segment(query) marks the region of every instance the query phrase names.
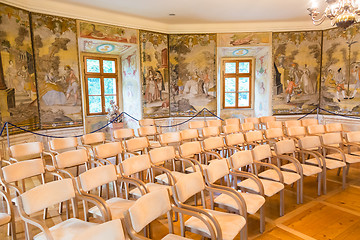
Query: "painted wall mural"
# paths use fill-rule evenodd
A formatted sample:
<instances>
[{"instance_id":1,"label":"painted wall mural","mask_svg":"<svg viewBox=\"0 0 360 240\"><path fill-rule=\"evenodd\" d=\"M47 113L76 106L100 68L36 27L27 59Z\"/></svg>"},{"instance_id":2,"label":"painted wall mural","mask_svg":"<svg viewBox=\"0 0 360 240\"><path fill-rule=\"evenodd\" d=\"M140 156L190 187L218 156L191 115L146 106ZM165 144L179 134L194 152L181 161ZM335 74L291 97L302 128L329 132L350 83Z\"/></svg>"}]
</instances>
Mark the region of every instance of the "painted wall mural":
<instances>
[{"instance_id":1,"label":"painted wall mural","mask_svg":"<svg viewBox=\"0 0 360 240\"><path fill-rule=\"evenodd\" d=\"M139 68L138 64L138 60L137 49L122 56L122 69L123 101L124 111L130 115L135 118L140 119L142 118L142 110L143 112L141 101L140 75L138 70ZM125 115L125 120L128 128L138 128L138 123L133 119Z\"/></svg>"},{"instance_id":2,"label":"painted wall mural","mask_svg":"<svg viewBox=\"0 0 360 240\"><path fill-rule=\"evenodd\" d=\"M321 107L329 111L349 115L360 115L360 79L360 33L359 35L360 25L356 24L345 31L345 32L341 29L335 29L325 30L323 33L323 60L321 92Z\"/></svg>"},{"instance_id":3,"label":"painted wall mural","mask_svg":"<svg viewBox=\"0 0 360 240\"><path fill-rule=\"evenodd\" d=\"M33 54L31 40L29 20L29 12L2 4L0 4L0 30L1 54L6 90L0 90L1 94L0 104L1 108L1 120L3 123L7 121L30 130L34 130L39 128L39 118L37 100L34 65ZM10 133L18 132L17 129L10 128Z\"/></svg>"},{"instance_id":4,"label":"painted wall mural","mask_svg":"<svg viewBox=\"0 0 360 240\"><path fill-rule=\"evenodd\" d=\"M71 19L52 16L39 14L31 14L32 18L33 40L36 63L36 68L38 89L41 121L41 128L45 129L70 126L77 126L82 125L81 96L79 75L76 28L75 20Z\"/></svg>"},{"instance_id":5,"label":"painted wall mural","mask_svg":"<svg viewBox=\"0 0 360 240\"><path fill-rule=\"evenodd\" d=\"M78 40L79 48L81 52L95 53L102 54L107 54L120 55L122 54L131 48L134 44L128 44L112 42L100 40L91 39L79 38Z\"/></svg>"},{"instance_id":6,"label":"painted wall mural","mask_svg":"<svg viewBox=\"0 0 360 240\"><path fill-rule=\"evenodd\" d=\"M144 31L140 31L140 45L141 67L142 90L143 104L143 118L165 117L169 117L170 112L169 107L169 84L168 51L168 35L159 33Z\"/></svg>"},{"instance_id":7,"label":"painted wall mural","mask_svg":"<svg viewBox=\"0 0 360 240\"><path fill-rule=\"evenodd\" d=\"M271 32L257 32L253 33L228 33L218 34L218 47L229 47L246 46L250 46L248 45L254 46L267 45L271 45Z\"/></svg>"},{"instance_id":8,"label":"painted wall mural","mask_svg":"<svg viewBox=\"0 0 360 240\"><path fill-rule=\"evenodd\" d=\"M321 49L322 31L307 31L305 32L289 32L273 33L273 61L274 65L273 106L273 114L282 114L307 113L317 107L319 102L319 84L321 60Z\"/></svg>"},{"instance_id":9,"label":"painted wall mural","mask_svg":"<svg viewBox=\"0 0 360 240\"><path fill-rule=\"evenodd\" d=\"M127 43L137 44L137 38L138 30L120 27L118 26L114 26L95 23L79 21L79 37L83 38L96 39L98 40L109 41Z\"/></svg>"},{"instance_id":10,"label":"painted wall mural","mask_svg":"<svg viewBox=\"0 0 360 240\"><path fill-rule=\"evenodd\" d=\"M255 70L255 99L254 112L256 117L267 116L271 115L269 99L271 99L271 56L270 58L271 52L271 47L261 47L261 50L257 53L256 57Z\"/></svg>"},{"instance_id":11,"label":"painted wall mural","mask_svg":"<svg viewBox=\"0 0 360 240\"><path fill-rule=\"evenodd\" d=\"M171 116L191 116L205 107L211 111L216 112L216 34L198 34L194 35L186 34L181 35L169 35L170 61L170 106Z\"/></svg>"}]
</instances>

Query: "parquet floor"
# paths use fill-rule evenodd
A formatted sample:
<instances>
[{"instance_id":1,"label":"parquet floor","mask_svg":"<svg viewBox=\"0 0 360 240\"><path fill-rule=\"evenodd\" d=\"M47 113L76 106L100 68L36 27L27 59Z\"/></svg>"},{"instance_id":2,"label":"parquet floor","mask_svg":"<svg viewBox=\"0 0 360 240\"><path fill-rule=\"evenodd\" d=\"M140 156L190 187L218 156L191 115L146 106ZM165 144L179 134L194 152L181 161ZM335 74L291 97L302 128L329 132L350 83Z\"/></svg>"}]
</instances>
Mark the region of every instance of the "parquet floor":
<instances>
[{"instance_id":1,"label":"parquet floor","mask_svg":"<svg viewBox=\"0 0 360 240\"><path fill-rule=\"evenodd\" d=\"M333 239L340 240L360 239L360 164L355 164L351 166L347 181L347 185L345 190L341 190L341 175L337 177L337 170L328 171L327 178L328 190L326 195L317 196L317 186L315 177L306 177L304 181L304 203L300 205L296 204L296 187L292 188L287 185L285 193L285 215L279 218L279 201L278 196L274 196L266 200L266 231L262 234L259 233L259 219L257 215L248 217L248 231L249 239L264 240L291 239L298 240L303 239L307 240L314 239ZM151 226L152 239L161 239L168 232L166 218L154 221ZM65 219L64 214L59 216L57 206L49 209L49 217L46 221L47 225L51 226ZM19 218L16 223L17 231L17 239L24 239L24 226ZM0 240L6 240L11 239L7 234L7 228L3 225L0 229ZM40 178L33 178L25 182L30 188L40 183ZM202 239L198 235L187 233L187 238L198 239ZM175 223L175 233L179 234L180 230L178 222ZM4 208L4 203L0 203L0 211ZM32 232L37 234L38 230L34 228ZM84 214L80 205L80 215ZM41 220L41 212L37 215ZM91 219L91 221L99 221L96 219ZM46 177L51 180L51 176Z\"/></svg>"}]
</instances>

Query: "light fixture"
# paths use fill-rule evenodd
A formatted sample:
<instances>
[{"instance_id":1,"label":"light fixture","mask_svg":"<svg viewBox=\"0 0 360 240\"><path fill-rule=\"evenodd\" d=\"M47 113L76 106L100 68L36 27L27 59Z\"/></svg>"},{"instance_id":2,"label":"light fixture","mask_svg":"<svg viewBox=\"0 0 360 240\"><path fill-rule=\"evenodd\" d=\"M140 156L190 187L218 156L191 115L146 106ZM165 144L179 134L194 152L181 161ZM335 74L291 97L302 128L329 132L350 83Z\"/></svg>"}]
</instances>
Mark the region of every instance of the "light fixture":
<instances>
[{"instance_id":1,"label":"light fixture","mask_svg":"<svg viewBox=\"0 0 360 240\"><path fill-rule=\"evenodd\" d=\"M325 0L327 6L324 12L320 16L320 12L318 10L317 4L315 0L312 0L312 7L308 8L311 17L314 25L319 25L324 22L325 19L328 18L330 19L333 26L341 27L345 29L353 24L358 21L360 14L360 0Z\"/></svg>"}]
</instances>

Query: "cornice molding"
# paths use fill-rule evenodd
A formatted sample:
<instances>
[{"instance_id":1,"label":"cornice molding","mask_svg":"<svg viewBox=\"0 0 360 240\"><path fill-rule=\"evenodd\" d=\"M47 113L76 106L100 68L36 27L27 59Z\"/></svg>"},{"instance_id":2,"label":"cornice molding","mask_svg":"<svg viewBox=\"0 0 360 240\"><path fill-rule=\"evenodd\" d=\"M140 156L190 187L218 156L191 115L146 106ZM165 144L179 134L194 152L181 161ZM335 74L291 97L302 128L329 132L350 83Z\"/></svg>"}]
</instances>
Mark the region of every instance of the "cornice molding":
<instances>
[{"instance_id":1,"label":"cornice molding","mask_svg":"<svg viewBox=\"0 0 360 240\"><path fill-rule=\"evenodd\" d=\"M61 3L56 1L46 0L0 0L0 2L34 12L72 18L76 19L89 21L137 29L153 31L172 34L180 33L220 33L243 32L267 32L290 31L323 30L329 28L330 24L325 23L320 26L314 26L311 21L301 21L279 22L249 22L227 23L186 24L168 24L146 19L136 17L128 16L121 14L104 10L66 3Z\"/></svg>"}]
</instances>

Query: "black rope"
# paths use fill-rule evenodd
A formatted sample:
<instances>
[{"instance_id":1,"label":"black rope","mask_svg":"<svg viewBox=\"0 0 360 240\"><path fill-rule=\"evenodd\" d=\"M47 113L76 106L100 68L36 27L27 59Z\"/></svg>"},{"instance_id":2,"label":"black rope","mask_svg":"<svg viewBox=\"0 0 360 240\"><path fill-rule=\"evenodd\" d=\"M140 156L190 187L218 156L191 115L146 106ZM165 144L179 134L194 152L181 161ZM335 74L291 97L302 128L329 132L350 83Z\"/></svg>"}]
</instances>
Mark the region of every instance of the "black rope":
<instances>
[{"instance_id":1,"label":"black rope","mask_svg":"<svg viewBox=\"0 0 360 240\"><path fill-rule=\"evenodd\" d=\"M301 117L296 120L300 120L306 117L314 112L316 110L320 108L318 107L315 108L308 113Z\"/></svg>"}]
</instances>

